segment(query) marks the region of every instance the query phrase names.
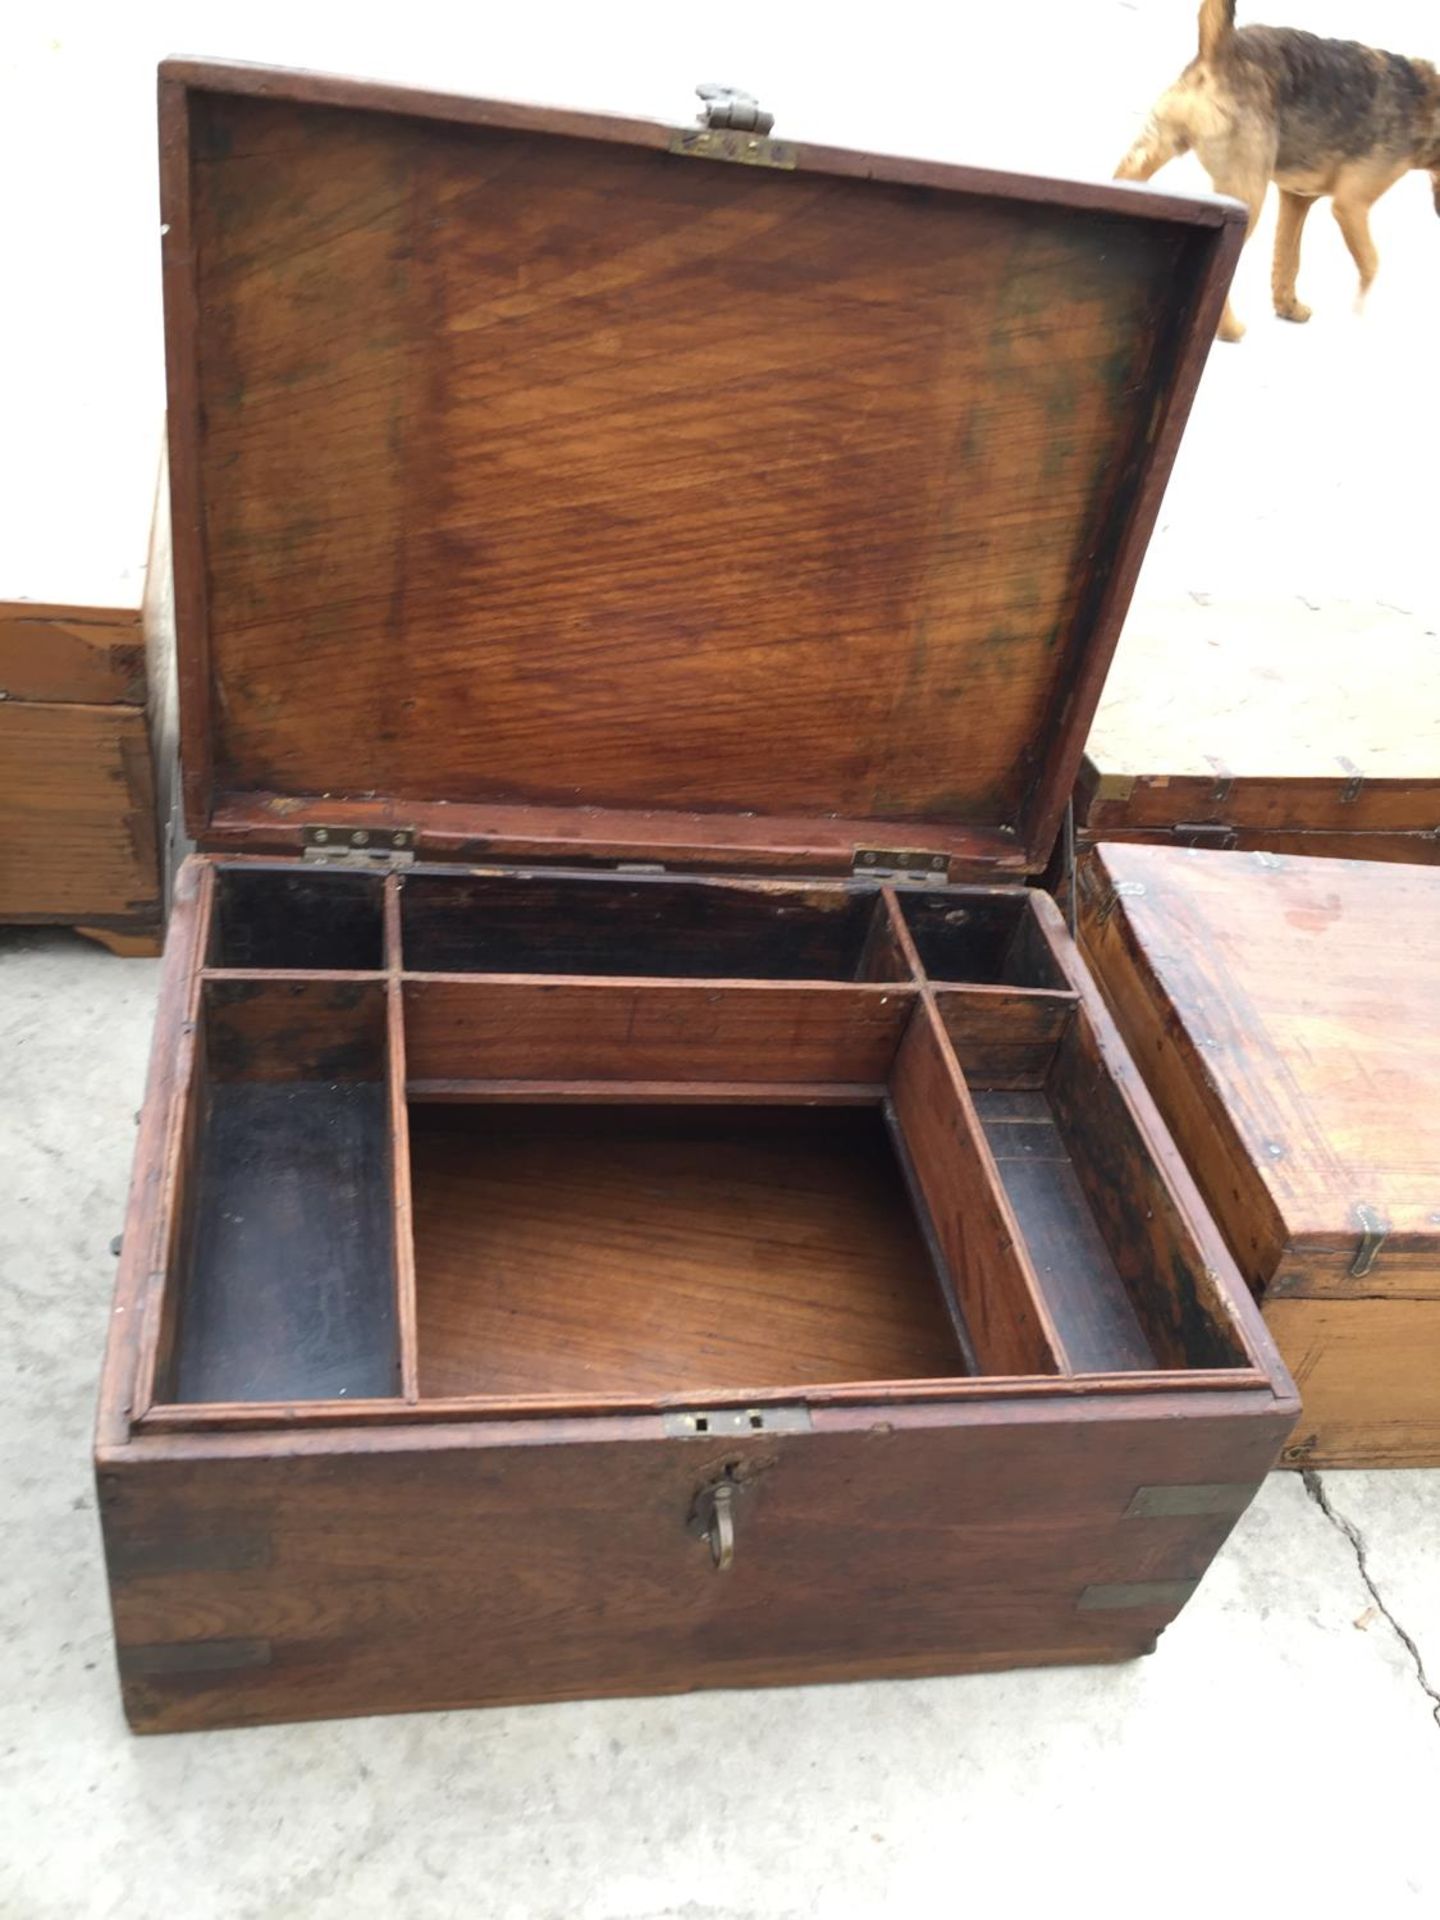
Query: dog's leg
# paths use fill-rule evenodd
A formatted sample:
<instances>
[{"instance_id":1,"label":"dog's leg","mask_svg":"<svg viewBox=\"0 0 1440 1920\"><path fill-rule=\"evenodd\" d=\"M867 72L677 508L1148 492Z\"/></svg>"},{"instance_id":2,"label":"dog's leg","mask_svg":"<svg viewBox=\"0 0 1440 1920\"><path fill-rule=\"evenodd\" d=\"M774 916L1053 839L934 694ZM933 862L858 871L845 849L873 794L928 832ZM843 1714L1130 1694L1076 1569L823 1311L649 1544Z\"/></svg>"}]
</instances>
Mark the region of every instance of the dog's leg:
<instances>
[{"instance_id":1,"label":"dog's leg","mask_svg":"<svg viewBox=\"0 0 1440 1920\"><path fill-rule=\"evenodd\" d=\"M1299 300L1296 293L1296 278L1299 264L1301 239L1305 221L1314 203L1313 198L1296 194L1282 188L1279 193L1279 206L1272 271L1272 291L1275 311L1278 317L1301 324L1311 318L1311 309Z\"/></svg>"},{"instance_id":2,"label":"dog's leg","mask_svg":"<svg viewBox=\"0 0 1440 1920\"><path fill-rule=\"evenodd\" d=\"M1263 207L1266 182L1262 176L1257 187L1252 181L1242 185L1229 182L1216 182L1217 190L1243 201L1249 209L1245 238L1247 242L1253 233ZM1217 332L1221 342L1237 343L1243 338L1246 330L1235 314L1231 301L1228 297Z\"/></svg>"},{"instance_id":3,"label":"dog's leg","mask_svg":"<svg viewBox=\"0 0 1440 1920\"><path fill-rule=\"evenodd\" d=\"M1168 120L1160 117L1157 110L1150 118L1144 131L1121 161L1114 176L1117 180L1134 181L1147 181L1162 167L1189 150L1189 136L1180 128Z\"/></svg>"},{"instance_id":4,"label":"dog's leg","mask_svg":"<svg viewBox=\"0 0 1440 1920\"><path fill-rule=\"evenodd\" d=\"M1361 311L1378 267L1378 255L1369 228L1369 201L1337 196L1332 207L1335 218L1361 277L1356 300L1356 312Z\"/></svg>"}]
</instances>

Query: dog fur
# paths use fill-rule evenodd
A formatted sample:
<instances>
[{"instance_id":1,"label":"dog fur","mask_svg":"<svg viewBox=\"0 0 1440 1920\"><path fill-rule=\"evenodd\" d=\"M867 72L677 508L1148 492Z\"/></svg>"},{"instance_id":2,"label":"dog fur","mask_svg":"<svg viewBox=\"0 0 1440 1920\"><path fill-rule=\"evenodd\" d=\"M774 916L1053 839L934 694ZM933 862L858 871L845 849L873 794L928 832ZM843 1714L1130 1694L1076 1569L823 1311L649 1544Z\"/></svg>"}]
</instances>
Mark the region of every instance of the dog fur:
<instances>
[{"instance_id":1,"label":"dog fur","mask_svg":"<svg viewBox=\"0 0 1440 1920\"><path fill-rule=\"evenodd\" d=\"M1168 161L1193 150L1217 189L1248 207L1252 233L1272 178L1280 196L1272 279L1275 312L1283 319L1303 323L1311 312L1296 296L1296 280L1304 222L1317 198L1330 196L1337 224L1359 271L1362 302L1379 265L1367 218L1372 205L1409 170L1429 170L1440 214L1440 75L1431 63L1287 28L1235 25L1235 0L1201 0L1198 56L1154 106L1146 129L1117 169L1117 179L1147 180ZM1219 337L1238 341L1244 331L1227 301Z\"/></svg>"}]
</instances>

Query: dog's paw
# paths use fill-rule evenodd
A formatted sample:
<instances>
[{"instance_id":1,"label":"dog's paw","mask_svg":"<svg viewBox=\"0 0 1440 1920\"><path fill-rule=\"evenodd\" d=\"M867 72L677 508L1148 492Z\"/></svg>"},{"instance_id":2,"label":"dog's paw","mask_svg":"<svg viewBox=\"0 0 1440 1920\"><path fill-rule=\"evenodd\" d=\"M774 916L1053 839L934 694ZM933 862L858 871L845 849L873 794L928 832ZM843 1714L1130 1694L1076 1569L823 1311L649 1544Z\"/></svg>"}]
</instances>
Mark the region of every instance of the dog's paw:
<instances>
[{"instance_id":1,"label":"dog's paw","mask_svg":"<svg viewBox=\"0 0 1440 1920\"><path fill-rule=\"evenodd\" d=\"M1217 331L1217 337L1221 342L1234 344L1244 340L1246 329L1244 324L1230 317L1223 319Z\"/></svg>"},{"instance_id":2,"label":"dog's paw","mask_svg":"<svg viewBox=\"0 0 1440 1920\"><path fill-rule=\"evenodd\" d=\"M1276 305L1275 311L1278 318L1296 324L1303 324L1312 318L1312 308L1297 299L1293 299L1286 303Z\"/></svg>"}]
</instances>

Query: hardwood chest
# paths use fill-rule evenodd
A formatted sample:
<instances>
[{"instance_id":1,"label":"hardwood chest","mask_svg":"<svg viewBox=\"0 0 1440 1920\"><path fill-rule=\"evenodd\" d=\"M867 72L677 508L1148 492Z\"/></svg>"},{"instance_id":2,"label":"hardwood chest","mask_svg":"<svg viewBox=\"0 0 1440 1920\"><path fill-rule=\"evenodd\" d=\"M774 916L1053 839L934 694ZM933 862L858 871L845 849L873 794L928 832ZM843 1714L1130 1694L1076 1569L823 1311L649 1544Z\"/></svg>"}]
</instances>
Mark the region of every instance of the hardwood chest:
<instances>
[{"instance_id":1,"label":"hardwood chest","mask_svg":"<svg viewBox=\"0 0 1440 1920\"><path fill-rule=\"evenodd\" d=\"M1146 846L1103 845L1081 865L1081 937L1117 1019L1297 1381L1304 1412L1284 1459L1297 1466L1440 1466L1440 969L1440 871L1425 867L1239 853L1188 853Z\"/></svg>"},{"instance_id":2,"label":"hardwood chest","mask_svg":"<svg viewBox=\"0 0 1440 1920\"><path fill-rule=\"evenodd\" d=\"M201 850L180 871L103 1390L96 1463L124 1696L145 1731L478 1703L1124 1659L1154 1646L1271 1465L1297 1413L1289 1378L1051 900L1023 883L1046 859L1241 236L1232 207L793 146L733 98L689 132L254 70L171 63L160 84L185 817Z\"/></svg>"},{"instance_id":3,"label":"hardwood chest","mask_svg":"<svg viewBox=\"0 0 1440 1920\"><path fill-rule=\"evenodd\" d=\"M167 797L154 772L175 751L165 514L152 521L161 437L160 423L120 462L97 428L96 443L68 447L71 470L101 467L109 487L84 486L45 484L47 462L27 440L47 430L23 413L4 457L19 462L34 454L33 504L17 528L0 581L0 924L70 925L122 955L157 954L162 938ZM121 531L108 541L93 523L103 510Z\"/></svg>"},{"instance_id":4,"label":"hardwood chest","mask_svg":"<svg viewBox=\"0 0 1440 1920\"><path fill-rule=\"evenodd\" d=\"M1214 606L1188 597L1131 612L1091 731L1074 796L1078 847L1114 841L1391 861L1407 864L1440 863L1440 649L1422 617L1383 605L1327 605L1322 619L1301 612L1302 626L1282 603L1233 601Z\"/></svg>"}]
</instances>

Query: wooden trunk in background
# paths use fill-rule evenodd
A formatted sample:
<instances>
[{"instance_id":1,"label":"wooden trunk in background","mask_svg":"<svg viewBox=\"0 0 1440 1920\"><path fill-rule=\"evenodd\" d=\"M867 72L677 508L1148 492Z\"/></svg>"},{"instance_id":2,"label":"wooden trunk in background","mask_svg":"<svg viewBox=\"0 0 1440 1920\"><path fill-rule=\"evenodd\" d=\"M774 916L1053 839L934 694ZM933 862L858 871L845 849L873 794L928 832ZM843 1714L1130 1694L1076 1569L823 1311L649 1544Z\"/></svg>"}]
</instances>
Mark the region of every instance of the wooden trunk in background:
<instances>
[{"instance_id":1,"label":"wooden trunk in background","mask_svg":"<svg viewBox=\"0 0 1440 1920\"><path fill-rule=\"evenodd\" d=\"M1385 605L1328 605L1319 619L1301 601L1205 604L1189 597L1172 602L1135 602L1089 737L1074 797L1078 845L1122 841L1412 863L1440 863L1440 647L1423 618ZM1048 879L1057 883L1062 867L1058 856Z\"/></svg>"},{"instance_id":2,"label":"wooden trunk in background","mask_svg":"<svg viewBox=\"0 0 1440 1920\"><path fill-rule=\"evenodd\" d=\"M122 955L153 955L160 950L174 750L173 625L167 498L163 475L153 523L145 500L150 549L137 537L136 564L114 580L107 605L0 597L0 923L70 925ZM133 502L112 501L117 519L136 518Z\"/></svg>"},{"instance_id":3,"label":"wooden trunk in background","mask_svg":"<svg viewBox=\"0 0 1440 1920\"><path fill-rule=\"evenodd\" d=\"M1303 1416L1285 1457L1291 1464L1339 1467L1440 1465L1440 943L1440 871L1427 867L1105 844L1081 860L1080 937L1110 1005L1294 1375L1303 1399Z\"/></svg>"}]
</instances>

